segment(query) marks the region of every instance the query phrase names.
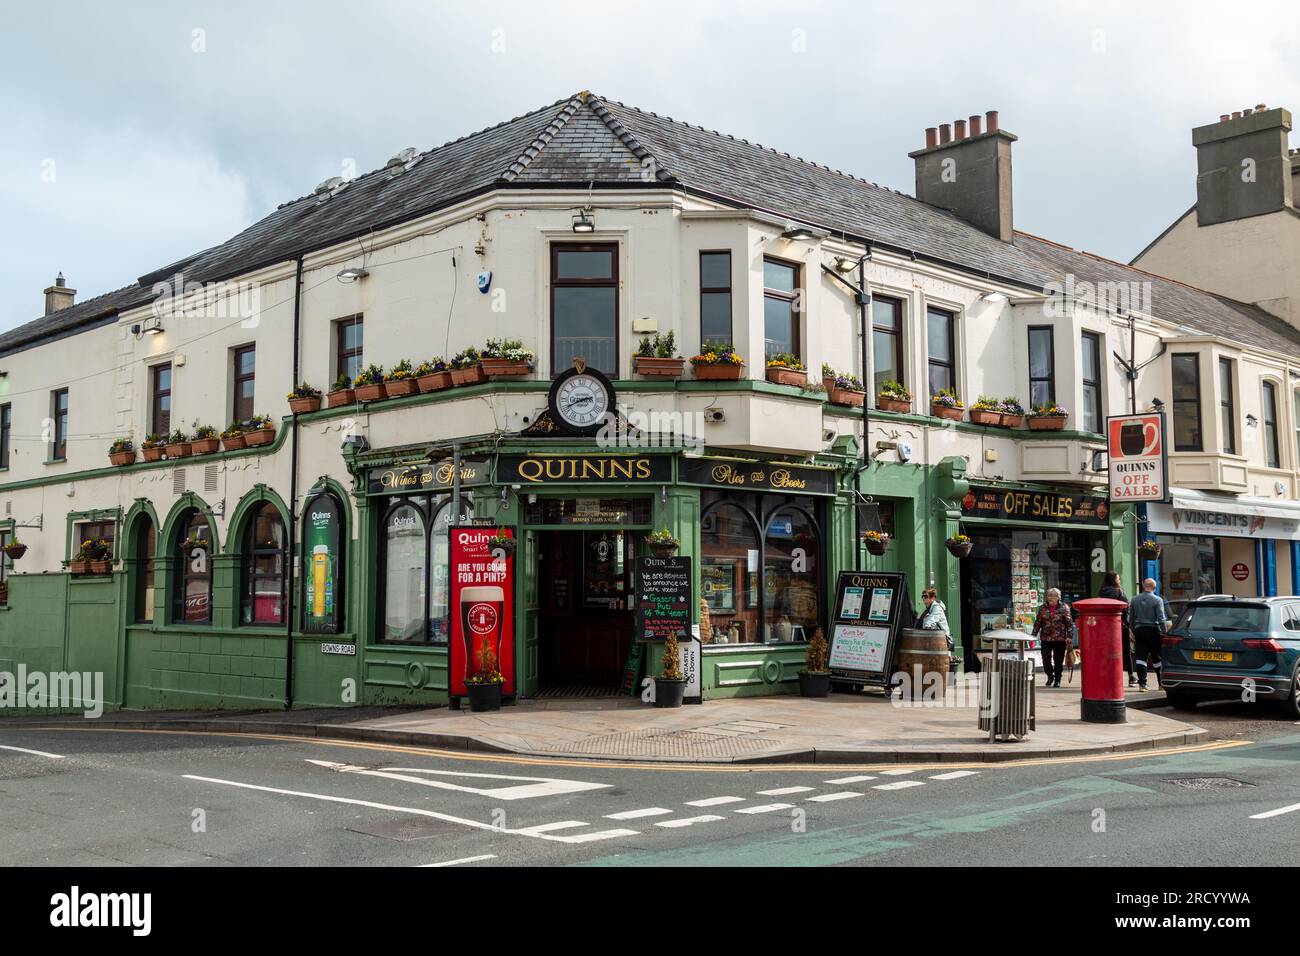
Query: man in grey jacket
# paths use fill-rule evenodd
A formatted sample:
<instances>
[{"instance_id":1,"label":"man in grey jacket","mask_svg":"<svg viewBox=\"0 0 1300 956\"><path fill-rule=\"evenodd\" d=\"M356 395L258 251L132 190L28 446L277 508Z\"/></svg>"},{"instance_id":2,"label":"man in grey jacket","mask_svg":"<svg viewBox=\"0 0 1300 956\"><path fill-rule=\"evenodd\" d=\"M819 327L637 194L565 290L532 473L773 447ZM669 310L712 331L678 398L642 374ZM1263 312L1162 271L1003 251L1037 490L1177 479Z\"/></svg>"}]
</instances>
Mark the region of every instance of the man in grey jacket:
<instances>
[{"instance_id":1,"label":"man in grey jacket","mask_svg":"<svg viewBox=\"0 0 1300 956\"><path fill-rule=\"evenodd\" d=\"M1147 578L1142 583L1142 590L1130 601L1129 614L1135 637L1134 659L1140 689L1145 690L1147 686L1148 660L1156 673L1158 685L1162 642L1168 621L1163 600L1155 594L1156 584L1155 579Z\"/></svg>"}]
</instances>

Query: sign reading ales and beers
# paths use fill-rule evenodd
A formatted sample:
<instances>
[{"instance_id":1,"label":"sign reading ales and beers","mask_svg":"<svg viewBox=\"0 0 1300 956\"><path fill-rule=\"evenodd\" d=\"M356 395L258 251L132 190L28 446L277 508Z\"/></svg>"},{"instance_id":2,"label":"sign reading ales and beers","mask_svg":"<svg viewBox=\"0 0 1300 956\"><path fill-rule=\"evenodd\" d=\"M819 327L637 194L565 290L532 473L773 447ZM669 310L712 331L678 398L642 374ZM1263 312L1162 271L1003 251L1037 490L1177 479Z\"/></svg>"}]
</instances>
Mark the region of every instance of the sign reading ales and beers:
<instances>
[{"instance_id":1,"label":"sign reading ales and beers","mask_svg":"<svg viewBox=\"0 0 1300 956\"><path fill-rule=\"evenodd\" d=\"M513 547L508 551L497 543L498 533L513 539L513 530L478 526L450 528L450 563L451 579L450 602L451 632L449 644L449 693L453 698L467 695L466 679L486 671L498 671L504 678L502 694L508 696L515 694L513 622Z\"/></svg>"},{"instance_id":2,"label":"sign reading ales and beers","mask_svg":"<svg viewBox=\"0 0 1300 956\"><path fill-rule=\"evenodd\" d=\"M745 490L769 491L796 494L833 494L835 490L835 471L828 469L773 462L712 459L706 458L692 459L684 458L679 464L679 480L684 483Z\"/></svg>"}]
</instances>

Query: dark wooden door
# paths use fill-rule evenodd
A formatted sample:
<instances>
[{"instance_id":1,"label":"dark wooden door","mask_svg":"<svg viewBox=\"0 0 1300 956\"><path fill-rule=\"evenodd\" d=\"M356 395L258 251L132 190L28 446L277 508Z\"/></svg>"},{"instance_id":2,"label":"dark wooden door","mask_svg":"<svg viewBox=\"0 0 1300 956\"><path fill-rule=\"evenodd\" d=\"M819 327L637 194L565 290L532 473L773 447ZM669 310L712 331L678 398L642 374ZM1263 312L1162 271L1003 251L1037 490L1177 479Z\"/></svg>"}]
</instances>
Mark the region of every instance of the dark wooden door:
<instances>
[{"instance_id":1,"label":"dark wooden door","mask_svg":"<svg viewBox=\"0 0 1300 956\"><path fill-rule=\"evenodd\" d=\"M540 533L541 633L541 687L564 684L614 686L619 683L632 638L631 561L637 538L625 532L573 531L553 531Z\"/></svg>"}]
</instances>

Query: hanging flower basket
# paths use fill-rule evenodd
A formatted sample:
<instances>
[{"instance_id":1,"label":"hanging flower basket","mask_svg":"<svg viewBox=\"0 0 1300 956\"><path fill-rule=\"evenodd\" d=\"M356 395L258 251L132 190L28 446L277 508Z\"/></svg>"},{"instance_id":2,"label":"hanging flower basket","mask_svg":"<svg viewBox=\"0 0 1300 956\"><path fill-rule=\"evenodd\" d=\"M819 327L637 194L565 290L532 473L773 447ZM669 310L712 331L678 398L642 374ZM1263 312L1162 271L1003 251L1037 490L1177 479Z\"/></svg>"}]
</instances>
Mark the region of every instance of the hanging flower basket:
<instances>
[{"instance_id":1,"label":"hanging flower basket","mask_svg":"<svg viewBox=\"0 0 1300 956\"><path fill-rule=\"evenodd\" d=\"M863 543L869 553L876 556L882 556L888 551L891 541L889 536L881 532L868 531L862 534L862 539Z\"/></svg>"},{"instance_id":2,"label":"hanging flower basket","mask_svg":"<svg viewBox=\"0 0 1300 956\"><path fill-rule=\"evenodd\" d=\"M10 559L15 561L19 560L26 554L28 547L25 543L19 542L14 542L4 546L4 552Z\"/></svg>"},{"instance_id":3,"label":"hanging flower basket","mask_svg":"<svg viewBox=\"0 0 1300 956\"><path fill-rule=\"evenodd\" d=\"M1140 543L1138 547L1138 552L1141 557L1148 560L1155 560L1159 559L1162 553L1162 546L1154 541L1148 540Z\"/></svg>"},{"instance_id":4,"label":"hanging flower basket","mask_svg":"<svg viewBox=\"0 0 1300 956\"><path fill-rule=\"evenodd\" d=\"M962 535L954 535L946 540L945 545L950 554L959 559L963 559L969 556L973 547L973 542L968 536Z\"/></svg>"}]
</instances>

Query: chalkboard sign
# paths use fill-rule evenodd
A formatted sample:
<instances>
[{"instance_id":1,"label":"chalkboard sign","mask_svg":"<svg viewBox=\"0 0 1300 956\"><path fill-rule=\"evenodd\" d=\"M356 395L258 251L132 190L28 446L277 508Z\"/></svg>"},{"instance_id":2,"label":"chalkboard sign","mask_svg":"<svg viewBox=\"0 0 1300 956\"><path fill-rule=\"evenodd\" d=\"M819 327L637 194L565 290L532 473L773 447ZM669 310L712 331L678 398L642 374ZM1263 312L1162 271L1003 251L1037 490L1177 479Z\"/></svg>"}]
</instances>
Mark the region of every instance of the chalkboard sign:
<instances>
[{"instance_id":1,"label":"chalkboard sign","mask_svg":"<svg viewBox=\"0 0 1300 956\"><path fill-rule=\"evenodd\" d=\"M837 582L829 661L833 680L852 684L888 687L890 683L895 644L900 628L911 624L913 612L904 574L891 572L864 572L842 571Z\"/></svg>"},{"instance_id":2,"label":"chalkboard sign","mask_svg":"<svg viewBox=\"0 0 1300 956\"><path fill-rule=\"evenodd\" d=\"M637 559L635 588L637 597L636 634L638 640L649 642L664 642L670 633L682 641L689 636L693 617L691 607L691 558L677 556L668 558L643 557Z\"/></svg>"}]
</instances>

